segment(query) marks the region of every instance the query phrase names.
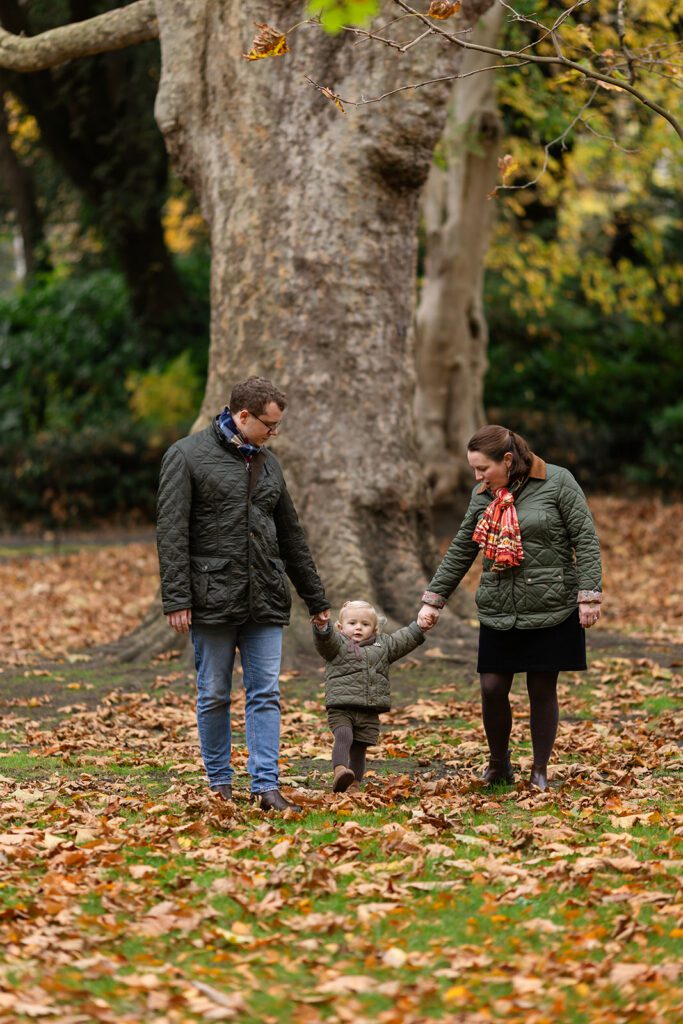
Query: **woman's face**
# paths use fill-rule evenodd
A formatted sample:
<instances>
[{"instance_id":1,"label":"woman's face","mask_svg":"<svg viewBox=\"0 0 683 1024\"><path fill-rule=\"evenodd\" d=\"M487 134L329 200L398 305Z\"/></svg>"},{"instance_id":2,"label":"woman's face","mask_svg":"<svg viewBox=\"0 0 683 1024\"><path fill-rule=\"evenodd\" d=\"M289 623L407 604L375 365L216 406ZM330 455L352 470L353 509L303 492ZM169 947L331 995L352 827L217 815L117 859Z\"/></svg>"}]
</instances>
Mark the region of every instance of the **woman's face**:
<instances>
[{"instance_id":1,"label":"woman's face","mask_svg":"<svg viewBox=\"0 0 683 1024\"><path fill-rule=\"evenodd\" d=\"M479 451L468 451L467 456L468 461L474 472L476 482L483 482L489 491L494 492L508 484L509 476L509 470L512 460L512 455L507 452L502 462L496 462Z\"/></svg>"}]
</instances>

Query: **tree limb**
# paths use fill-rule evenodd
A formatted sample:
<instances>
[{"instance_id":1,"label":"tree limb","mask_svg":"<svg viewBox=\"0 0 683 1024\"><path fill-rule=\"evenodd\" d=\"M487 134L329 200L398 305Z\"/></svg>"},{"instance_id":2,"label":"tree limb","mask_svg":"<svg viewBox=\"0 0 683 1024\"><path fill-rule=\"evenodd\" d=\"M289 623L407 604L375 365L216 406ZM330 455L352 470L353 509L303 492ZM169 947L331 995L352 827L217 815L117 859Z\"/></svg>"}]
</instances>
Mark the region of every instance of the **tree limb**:
<instances>
[{"instance_id":1,"label":"tree limb","mask_svg":"<svg viewBox=\"0 0 683 1024\"><path fill-rule=\"evenodd\" d=\"M44 70L74 59L119 49L159 37L154 0L137 0L132 4L85 20L49 30L32 37L17 36L0 27L0 67L17 72L34 72Z\"/></svg>"},{"instance_id":2,"label":"tree limb","mask_svg":"<svg viewBox=\"0 0 683 1024\"><path fill-rule=\"evenodd\" d=\"M597 71L560 55L546 56L525 53L524 58L527 62L541 64L553 64L576 71L588 79L606 84L631 94L645 106L657 113L670 123L680 138L683 139L683 126L672 113L651 99L628 82ZM415 17L436 34L443 37L453 44L462 48L476 50L509 59L520 56L519 51L502 49L478 44L464 40L433 23L429 18L413 8L403 0L392 0L395 4L405 12Z\"/></svg>"}]
</instances>

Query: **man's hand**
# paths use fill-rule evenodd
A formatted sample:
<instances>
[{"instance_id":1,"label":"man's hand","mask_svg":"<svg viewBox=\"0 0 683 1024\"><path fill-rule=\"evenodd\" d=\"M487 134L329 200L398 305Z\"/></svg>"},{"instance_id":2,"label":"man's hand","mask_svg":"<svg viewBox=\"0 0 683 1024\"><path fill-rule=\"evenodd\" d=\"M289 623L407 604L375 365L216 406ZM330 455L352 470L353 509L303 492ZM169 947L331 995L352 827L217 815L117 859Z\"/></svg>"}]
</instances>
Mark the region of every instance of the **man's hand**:
<instances>
[{"instance_id":1,"label":"man's hand","mask_svg":"<svg viewBox=\"0 0 683 1024\"><path fill-rule=\"evenodd\" d=\"M601 608L599 603L579 603L579 610L580 625L585 629L589 628L595 624L599 619L601 615Z\"/></svg>"},{"instance_id":2,"label":"man's hand","mask_svg":"<svg viewBox=\"0 0 683 1024\"><path fill-rule=\"evenodd\" d=\"M184 609L172 612L167 615L167 619L170 627L179 633L189 633L192 620L192 613L191 609Z\"/></svg>"},{"instance_id":3,"label":"man's hand","mask_svg":"<svg viewBox=\"0 0 683 1024\"><path fill-rule=\"evenodd\" d=\"M417 624L425 633L436 625L439 619L440 611L431 605L423 604L417 616Z\"/></svg>"},{"instance_id":4,"label":"man's hand","mask_svg":"<svg viewBox=\"0 0 683 1024\"><path fill-rule=\"evenodd\" d=\"M311 621L314 626L321 631L324 630L330 619L330 608L328 608L311 616Z\"/></svg>"}]
</instances>

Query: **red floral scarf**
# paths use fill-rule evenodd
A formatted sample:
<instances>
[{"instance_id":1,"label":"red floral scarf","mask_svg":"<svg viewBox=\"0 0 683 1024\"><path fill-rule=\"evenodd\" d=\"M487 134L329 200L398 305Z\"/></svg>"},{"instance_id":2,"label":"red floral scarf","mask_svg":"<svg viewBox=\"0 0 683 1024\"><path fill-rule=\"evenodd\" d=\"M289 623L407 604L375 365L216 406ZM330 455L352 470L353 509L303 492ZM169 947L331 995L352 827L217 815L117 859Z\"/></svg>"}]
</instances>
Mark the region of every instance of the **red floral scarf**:
<instances>
[{"instance_id":1,"label":"red floral scarf","mask_svg":"<svg viewBox=\"0 0 683 1024\"><path fill-rule=\"evenodd\" d=\"M472 536L473 540L478 543L486 558L493 560L492 571L501 571L509 567L520 565L524 557L518 518L514 502L514 495L507 488L500 488L495 493L495 497L487 507Z\"/></svg>"}]
</instances>

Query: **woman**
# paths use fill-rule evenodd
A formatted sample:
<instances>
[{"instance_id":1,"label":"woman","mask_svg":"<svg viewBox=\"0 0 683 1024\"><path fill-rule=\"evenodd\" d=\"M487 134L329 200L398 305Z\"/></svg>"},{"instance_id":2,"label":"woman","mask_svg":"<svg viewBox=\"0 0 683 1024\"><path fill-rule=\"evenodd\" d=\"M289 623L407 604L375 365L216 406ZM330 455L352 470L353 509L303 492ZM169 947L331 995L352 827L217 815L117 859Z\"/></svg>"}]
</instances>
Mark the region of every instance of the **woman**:
<instances>
[{"instance_id":1,"label":"woman","mask_svg":"<svg viewBox=\"0 0 683 1024\"><path fill-rule=\"evenodd\" d=\"M486 784L514 781L508 746L512 722L509 694L515 672L527 672L533 757L530 784L544 791L547 787L547 767L554 744L558 722L557 680L559 672L586 670L585 631L599 619L602 599L600 546L584 494L567 469L547 464L531 452L524 438L501 426L492 425L479 430L469 441L467 457L477 480L465 518L422 599L423 603L417 622L423 628L435 625L441 610L468 570L481 547L485 560L476 599L480 623L478 666L482 698L482 715L491 757L483 777Z\"/></svg>"}]
</instances>

